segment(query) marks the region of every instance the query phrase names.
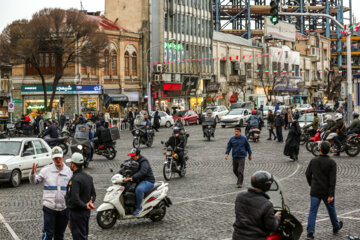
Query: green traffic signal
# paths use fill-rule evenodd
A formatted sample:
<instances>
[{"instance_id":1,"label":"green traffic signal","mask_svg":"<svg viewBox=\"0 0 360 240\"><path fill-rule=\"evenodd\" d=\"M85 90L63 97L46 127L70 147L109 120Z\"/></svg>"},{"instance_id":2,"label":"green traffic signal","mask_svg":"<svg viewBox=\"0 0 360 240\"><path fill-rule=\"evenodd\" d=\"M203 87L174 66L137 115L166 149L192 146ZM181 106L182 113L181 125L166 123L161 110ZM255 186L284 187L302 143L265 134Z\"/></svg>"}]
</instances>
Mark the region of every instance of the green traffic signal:
<instances>
[{"instance_id":1,"label":"green traffic signal","mask_svg":"<svg viewBox=\"0 0 360 240\"><path fill-rule=\"evenodd\" d=\"M278 18L273 16L272 17L271 15L270 20L273 24L277 24L278 22Z\"/></svg>"},{"instance_id":2,"label":"green traffic signal","mask_svg":"<svg viewBox=\"0 0 360 240\"><path fill-rule=\"evenodd\" d=\"M272 0L270 3L270 8L271 6L270 13L270 21L274 24L276 25L278 22L279 18L278 14L279 10L278 1Z\"/></svg>"}]
</instances>

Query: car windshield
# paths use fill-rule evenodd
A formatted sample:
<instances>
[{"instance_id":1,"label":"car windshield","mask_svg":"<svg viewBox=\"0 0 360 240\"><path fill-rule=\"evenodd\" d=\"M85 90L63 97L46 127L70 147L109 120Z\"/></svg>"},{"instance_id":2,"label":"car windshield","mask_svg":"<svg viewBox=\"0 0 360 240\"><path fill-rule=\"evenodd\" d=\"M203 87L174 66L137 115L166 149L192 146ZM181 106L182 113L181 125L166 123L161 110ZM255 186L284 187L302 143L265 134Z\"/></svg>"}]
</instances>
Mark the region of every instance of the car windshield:
<instances>
[{"instance_id":1,"label":"car windshield","mask_svg":"<svg viewBox=\"0 0 360 240\"><path fill-rule=\"evenodd\" d=\"M214 107L208 107L202 112L206 113L208 110L212 110L213 112L217 109Z\"/></svg>"},{"instance_id":2,"label":"car windshield","mask_svg":"<svg viewBox=\"0 0 360 240\"><path fill-rule=\"evenodd\" d=\"M312 114L306 114L302 115L298 121L301 122L312 122L314 119L314 115Z\"/></svg>"},{"instance_id":3,"label":"car windshield","mask_svg":"<svg viewBox=\"0 0 360 240\"><path fill-rule=\"evenodd\" d=\"M235 110L231 110L230 113L229 111L227 115L243 115L244 111L244 110L234 109Z\"/></svg>"},{"instance_id":4,"label":"car windshield","mask_svg":"<svg viewBox=\"0 0 360 240\"><path fill-rule=\"evenodd\" d=\"M178 112L177 112L175 116L181 117L185 115L187 112L188 111L180 111Z\"/></svg>"},{"instance_id":5,"label":"car windshield","mask_svg":"<svg viewBox=\"0 0 360 240\"><path fill-rule=\"evenodd\" d=\"M305 108L309 107L309 105L305 104L300 105L301 108Z\"/></svg>"},{"instance_id":6,"label":"car windshield","mask_svg":"<svg viewBox=\"0 0 360 240\"><path fill-rule=\"evenodd\" d=\"M19 154L21 146L21 142L15 141L1 141L0 144L0 155L14 155L14 156Z\"/></svg>"}]
</instances>

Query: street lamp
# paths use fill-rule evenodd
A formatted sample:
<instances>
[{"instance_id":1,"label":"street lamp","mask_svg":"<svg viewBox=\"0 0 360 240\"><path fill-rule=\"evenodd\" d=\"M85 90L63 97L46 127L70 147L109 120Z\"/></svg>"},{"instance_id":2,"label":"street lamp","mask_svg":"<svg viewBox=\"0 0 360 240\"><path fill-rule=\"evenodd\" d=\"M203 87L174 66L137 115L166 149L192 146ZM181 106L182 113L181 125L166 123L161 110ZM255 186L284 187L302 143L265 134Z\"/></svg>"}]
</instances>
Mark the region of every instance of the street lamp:
<instances>
[{"instance_id":1,"label":"street lamp","mask_svg":"<svg viewBox=\"0 0 360 240\"><path fill-rule=\"evenodd\" d=\"M149 80L149 65L147 62L146 67L147 65L146 74L147 85L148 99L148 115L149 113L150 115L152 102L151 97L152 99L151 92L151 84ZM162 43L148 48L146 52L145 59L147 60L150 49L161 46L162 44ZM176 40L173 38L171 38L167 40L168 42ZM151 67L150 69L150 76L151 74ZM149 62L151 62L150 60Z\"/></svg>"}]
</instances>

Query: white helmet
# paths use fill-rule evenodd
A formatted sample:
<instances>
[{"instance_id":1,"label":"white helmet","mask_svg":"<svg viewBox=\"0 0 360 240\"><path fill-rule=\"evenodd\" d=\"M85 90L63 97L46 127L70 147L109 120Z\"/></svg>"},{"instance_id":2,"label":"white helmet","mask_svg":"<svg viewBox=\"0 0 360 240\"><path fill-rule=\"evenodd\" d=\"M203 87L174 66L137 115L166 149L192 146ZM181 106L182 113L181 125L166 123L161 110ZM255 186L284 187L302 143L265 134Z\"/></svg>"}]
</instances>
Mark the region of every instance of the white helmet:
<instances>
[{"instance_id":1,"label":"white helmet","mask_svg":"<svg viewBox=\"0 0 360 240\"><path fill-rule=\"evenodd\" d=\"M335 116L335 121L342 119L343 117L341 113L337 113Z\"/></svg>"},{"instance_id":2,"label":"white helmet","mask_svg":"<svg viewBox=\"0 0 360 240\"><path fill-rule=\"evenodd\" d=\"M332 116L328 114L325 116L325 120L328 121L328 120L332 120Z\"/></svg>"}]
</instances>

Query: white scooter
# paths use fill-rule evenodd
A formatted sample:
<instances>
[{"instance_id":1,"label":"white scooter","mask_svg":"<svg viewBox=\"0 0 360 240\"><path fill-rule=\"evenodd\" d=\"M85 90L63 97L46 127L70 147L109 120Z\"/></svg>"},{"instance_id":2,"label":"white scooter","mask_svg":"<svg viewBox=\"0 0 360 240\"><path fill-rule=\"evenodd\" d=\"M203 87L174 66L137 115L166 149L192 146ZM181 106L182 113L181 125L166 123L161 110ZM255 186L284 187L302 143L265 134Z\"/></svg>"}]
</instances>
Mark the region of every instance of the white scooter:
<instances>
[{"instance_id":1,"label":"white scooter","mask_svg":"<svg viewBox=\"0 0 360 240\"><path fill-rule=\"evenodd\" d=\"M97 223L101 228L106 229L113 227L117 219L122 220L138 218L150 218L153 222L161 221L164 217L166 213L166 207L168 207L172 204L171 200L167 197L168 191L168 184L161 181L155 183L154 188L145 194L142 204L142 211L137 215L132 215L132 211L134 210L135 196L135 192L126 192L125 186L128 182L124 182L124 177L120 174L115 174L111 180L113 185L108 188L102 204L97 209ZM129 205L129 199L131 205Z\"/></svg>"}]
</instances>

